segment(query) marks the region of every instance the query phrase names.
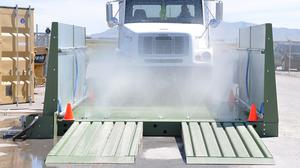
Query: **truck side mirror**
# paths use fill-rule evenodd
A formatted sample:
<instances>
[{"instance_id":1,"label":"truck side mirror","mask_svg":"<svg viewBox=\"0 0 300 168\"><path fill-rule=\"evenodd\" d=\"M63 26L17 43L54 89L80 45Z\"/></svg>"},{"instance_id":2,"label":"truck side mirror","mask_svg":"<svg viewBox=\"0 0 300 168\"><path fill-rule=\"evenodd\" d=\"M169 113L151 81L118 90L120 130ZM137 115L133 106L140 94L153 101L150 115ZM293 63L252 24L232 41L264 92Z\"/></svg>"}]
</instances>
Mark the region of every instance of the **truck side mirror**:
<instances>
[{"instance_id":1,"label":"truck side mirror","mask_svg":"<svg viewBox=\"0 0 300 168\"><path fill-rule=\"evenodd\" d=\"M218 1L216 4L216 11L215 18L210 20L209 25L214 28L218 27L219 25L223 20L223 3L222 1Z\"/></svg>"},{"instance_id":2,"label":"truck side mirror","mask_svg":"<svg viewBox=\"0 0 300 168\"><path fill-rule=\"evenodd\" d=\"M223 20L223 2L222 1L218 1L216 4L216 17L215 17L218 22L222 22Z\"/></svg>"},{"instance_id":3,"label":"truck side mirror","mask_svg":"<svg viewBox=\"0 0 300 168\"><path fill-rule=\"evenodd\" d=\"M111 28L117 25L118 25L118 19L116 19L113 15L113 5L111 3L107 3L106 6L106 20L109 27Z\"/></svg>"}]
</instances>

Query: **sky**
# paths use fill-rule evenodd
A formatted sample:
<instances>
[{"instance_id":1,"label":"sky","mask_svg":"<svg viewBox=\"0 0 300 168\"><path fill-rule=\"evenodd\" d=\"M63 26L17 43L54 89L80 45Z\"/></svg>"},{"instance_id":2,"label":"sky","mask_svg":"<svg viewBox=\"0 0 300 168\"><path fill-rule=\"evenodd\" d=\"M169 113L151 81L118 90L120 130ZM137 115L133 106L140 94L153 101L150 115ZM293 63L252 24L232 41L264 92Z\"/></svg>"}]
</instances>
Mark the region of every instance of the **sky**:
<instances>
[{"instance_id":1,"label":"sky","mask_svg":"<svg viewBox=\"0 0 300 168\"><path fill-rule=\"evenodd\" d=\"M102 32L108 29L105 19L105 5L108 0L0 0L0 6L14 6L17 4L21 7L28 7L30 4L35 10L35 20L36 24L39 24L39 30L42 31L47 27L51 27L51 22L55 21L69 24L73 24L87 27L87 33L90 34ZM235 22L242 21L259 24L266 23L272 23L276 27L296 28L300 30L300 1L298 0L223 0L224 4L224 21L231 22Z\"/></svg>"}]
</instances>

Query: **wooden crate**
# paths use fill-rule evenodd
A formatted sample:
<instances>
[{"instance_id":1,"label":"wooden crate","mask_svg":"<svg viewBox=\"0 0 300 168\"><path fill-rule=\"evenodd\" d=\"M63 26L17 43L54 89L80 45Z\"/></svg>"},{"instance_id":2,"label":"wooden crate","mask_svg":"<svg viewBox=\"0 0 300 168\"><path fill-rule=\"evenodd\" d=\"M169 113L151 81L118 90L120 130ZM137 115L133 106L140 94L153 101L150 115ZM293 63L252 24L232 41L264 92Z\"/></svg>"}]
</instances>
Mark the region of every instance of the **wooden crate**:
<instances>
[{"instance_id":1,"label":"wooden crate","mask_svg":"<svg viewBox=\"0 0 300 168\"><path fill-rule=\"evenodd\" d=\"M16 12L17 13L15 8L7 7L0 7L0 36L1 48L2 54L1 52L2 57L16 55L18 49L18 52L27 52L26 55L29 55L34 52L34 17L33 10L31 10L30 16L29 14L29 10L24 8L19 8L18 11L18 16L16 16Z\"/></svg>"},{"instance_id":2,"label":"wooden crate","mask_svg":"<svg viewBox=\"0 0 300 168\"><path fill-rule=\"evenodd\" d=\"M2 75L6 75L9 76L14 74L13 71L13 65L14 67L13 62L13 58L7 57L9 58L2 58L0 64L0 71Z\"/></svg>"},{"instance_id":3,"label":"wooden crate","mask_svg":"<svg viewBox=\"0 0 300 168\"><path fill-rule=\"evenodd\" d=\"M9 104L13 103L12 90L12 83L10 82L1 82L0 85L0 104Z\"/></svg>"},{"instance_id":4,"label":"wooden crate","mask_svg":"<svg viewBox=\"0 0 300 168\"><path fill-rule=\"evenodd\" d=\"M45 84L46 80L45 75L45 64L36 64L34 65L35 71L35 79L36 85L41 85Z\"/></svg>"},{"instance_id":5,"label":"wooden crate","mask_svg":"<svg viewBox=\"0 0 300 168\"><path fill-rule=\"evenodd\" d=\"M17 74L17 70L16 68L18 67L19 73L21 75L28 75L28 65L29 63L27 58L19 57L19 62L17 57L3 57L0 63L0 72L1 72L3 76L16 76ZM17 61L18 62L18 66L17 65Z\"/></svg>"},{"instance_id":6,"label":"wooden crate","mask_svg":"<svg viewBox=\"0 0 300 168\"><path fill-rule=\"evenodd\" d=\"M15 7L0 7L0 80L1 84L0 89L0 104L16 103L17 98L20 103L29 102L29 97L33 98L34 92L33 86L34 76L34 47L34 18L33 9L20 8L19 7L17 11ZM11 95L9 96L6 94L9 88L11 89ZM20 72L17 75L17 69ZM21 84L17 86L18 82Z\"/></svg>"},{"instance_id":7,"label":"wooden crate","mask_svg":"<svg viewBox=\"0 0 300 168\"><path fill-rule=\"evenodd\" d=\"M4 29L7 30L13 29L16 27L17 23L15 19L16 8L14 7L0 7L1 19L2 26L6 28ZM33 13L34 9L31 9L32 13L32 14L29 18L28 13L28 8L20 8L19 6L18 10L18 14L19 16L18 20L19 28L23 31L28 31L28 29L33 29L34 27L34 23L33 25L34 20L34 16Z\"/></svg>"},{"instance_id":8,"label":"wooden crate","mask_svg":"<svg viewBox=\"0 0 300 168\"><path fill-rule=\"evenodd\" d=\"M48 55L48 48L46 47L36 47L35 50L35 55Z\"/></svg>"},{"instance_id":9,"label":"wooden crate","mask_svg":"<svg viewBox=\"0 0 300 168\"><path fill-rule=\"evenodd\" d=\"M7 53L12 52L16 52L16 44L18 44L18 51L21 52L31 52L30 49L29 42L30 44L30 35L26 33L27 34L19 33L18 36L18 41L16 40L17 36L17 33L12 33L14 34L8 33L3 33L1 34L2 42L2 52Z\"/></svg>"},{"instance_id":10,"label":"wooden crate","mask_svg":"<svg viewBox=\"0 0 300 168\"><path fill-rule=\"evenodd\" d=\"M9 82L11 81L7 81L5 82L1 82L0 87L0 104L9 104L16 103L18 97L18 103L26 103L30 101L30 94L32 102L34 99L34 84L29 81L20 81L18 86L18 82L17 81ZM31 94L29 93L32 92Z\"/></svg>"},{"instance_id":11,"label":"wooden crate","mask_svg":"<svg viewBox=\"0 0 300 168\"><path fill-rule=\"evenodd\" d=\"M1 21L0 24L0 61L1 63L2 53L2 42L1 33L2 35L1 30Z\"/></svg>"},{"instance_id":12,"label":"wooden crate","mask_svg":"<svg viewBox=\"0 0 300 168\"><path fill-rule=\"evenodd\" d=\"M18 82L17 81L13 81L12 84L12 90L13 96L12 94L13 102L16 103L18 99L19 104L20 103L24 103L27 102L26 93L27 95L26 91L28 90L25 85L25 82L24 81L20 81L18 86Z\"/></svg>"},{"instance_id":13,"label":"wooden crate","mask_svg":"<svg viewBox=\"0 0 300 168\"><path fill-rule=\"evenodd\" d=\"M24 95L26 99L26 102L29 102L30 100L30 96L32 101L34 100L34 82L26 81L25 80L25 84L24 88L25 86L24 90L25 89L24 91L25 95Z\"/></svg>"}]
</instances>

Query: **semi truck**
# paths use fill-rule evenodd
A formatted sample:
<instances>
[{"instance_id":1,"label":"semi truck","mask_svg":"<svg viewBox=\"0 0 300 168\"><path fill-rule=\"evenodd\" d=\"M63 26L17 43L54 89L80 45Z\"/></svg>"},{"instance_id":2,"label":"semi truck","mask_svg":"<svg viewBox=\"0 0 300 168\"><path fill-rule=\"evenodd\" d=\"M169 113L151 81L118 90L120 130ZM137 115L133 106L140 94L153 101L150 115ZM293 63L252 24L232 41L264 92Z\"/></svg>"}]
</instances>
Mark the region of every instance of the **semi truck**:
<instances>
[{"instance_id":1,"label":"semi truck","mask_svg":"<svg viewBox=\"0 0 300 168\"><path fill-rule=\"evenodd\" d=\"M221 22L223 18L223 3L219 1L193 0L121 0L116 1L109 1L106 5L107 22L109 27L118 29L117 59L114 59L114 73L116 78L121 78L134 76L135 79L127 79L130 83L125 89L129 94L122 94L122 98L115 101L118 102L130 98L142 105L146 104L171 106L175 104L194 105L201 103L206 103L211 99L208 92L212 78L214 62L214 54L210 39L210 29L218 26ZM149 99L143 98L143 103L135 91L142 86L142 90L147 90L146 94ZM108 91L107 87L102 87L102 92ZM100 81L112 81L102 77ZM113 84L105 84L110 87ZM132 99L132 95L138 96ZM139 85L136 79L140 81ZM122 64L120 67L120 62L126 65ZM115 66L116 62L119 66ZM119 6L114 10L113 8Z\"/></svg>"},{"instance_id":2,"label":"semi truck","mask_svg":"<svg viewBox=\"0 0 300 168\"><path fill-rule=\"evenodd\" d=\"M213 49L210 44L209 28L217 27L223 18L223 3L220 1L194 0L118 0L107 2L106 6L107 22L109 27L113 27L117 26L119 35L118 44L118 55L128 58L135 63L141 63L145 65L184 66L209 66L213 65ZM118 3L118 12L113 13L114 2ZM211 10L212 6L216 7L215 11ZM215 2L214 6L211 2ZM119 18L115 18L118 14Z\"/></svg>"}]
</instances>

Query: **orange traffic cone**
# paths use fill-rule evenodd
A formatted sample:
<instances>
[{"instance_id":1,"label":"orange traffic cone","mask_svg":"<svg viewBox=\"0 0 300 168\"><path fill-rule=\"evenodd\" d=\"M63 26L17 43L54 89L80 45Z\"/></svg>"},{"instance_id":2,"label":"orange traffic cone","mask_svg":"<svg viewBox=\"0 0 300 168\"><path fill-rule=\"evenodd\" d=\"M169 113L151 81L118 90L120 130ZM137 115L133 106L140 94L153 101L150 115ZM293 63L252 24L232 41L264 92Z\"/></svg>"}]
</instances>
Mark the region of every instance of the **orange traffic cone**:
<instances>
[{"instance_id":1,"label":"orange traffic cone","mask_svg":"<svg viewBox=\"0 0 300 168\"><path fill-rule=\"evenodd\" d=\"M258 121L258 117L256 111L256 105L254 104L252 104L250 108L250 111L248 119L249 122L254 122Z\"/></svg>"},{"instance_id":2,"label":"orange traffic cone","mask_svg":"<svg viewBox=\"0 0 300 168\"><path fill-rule=\"evenodd\" d=\"M70 121L74 120L74 117L72 109L71 103L68 103L66 109L65 115L64 116L64 120Z\"/></svg>"}]
</instances>

